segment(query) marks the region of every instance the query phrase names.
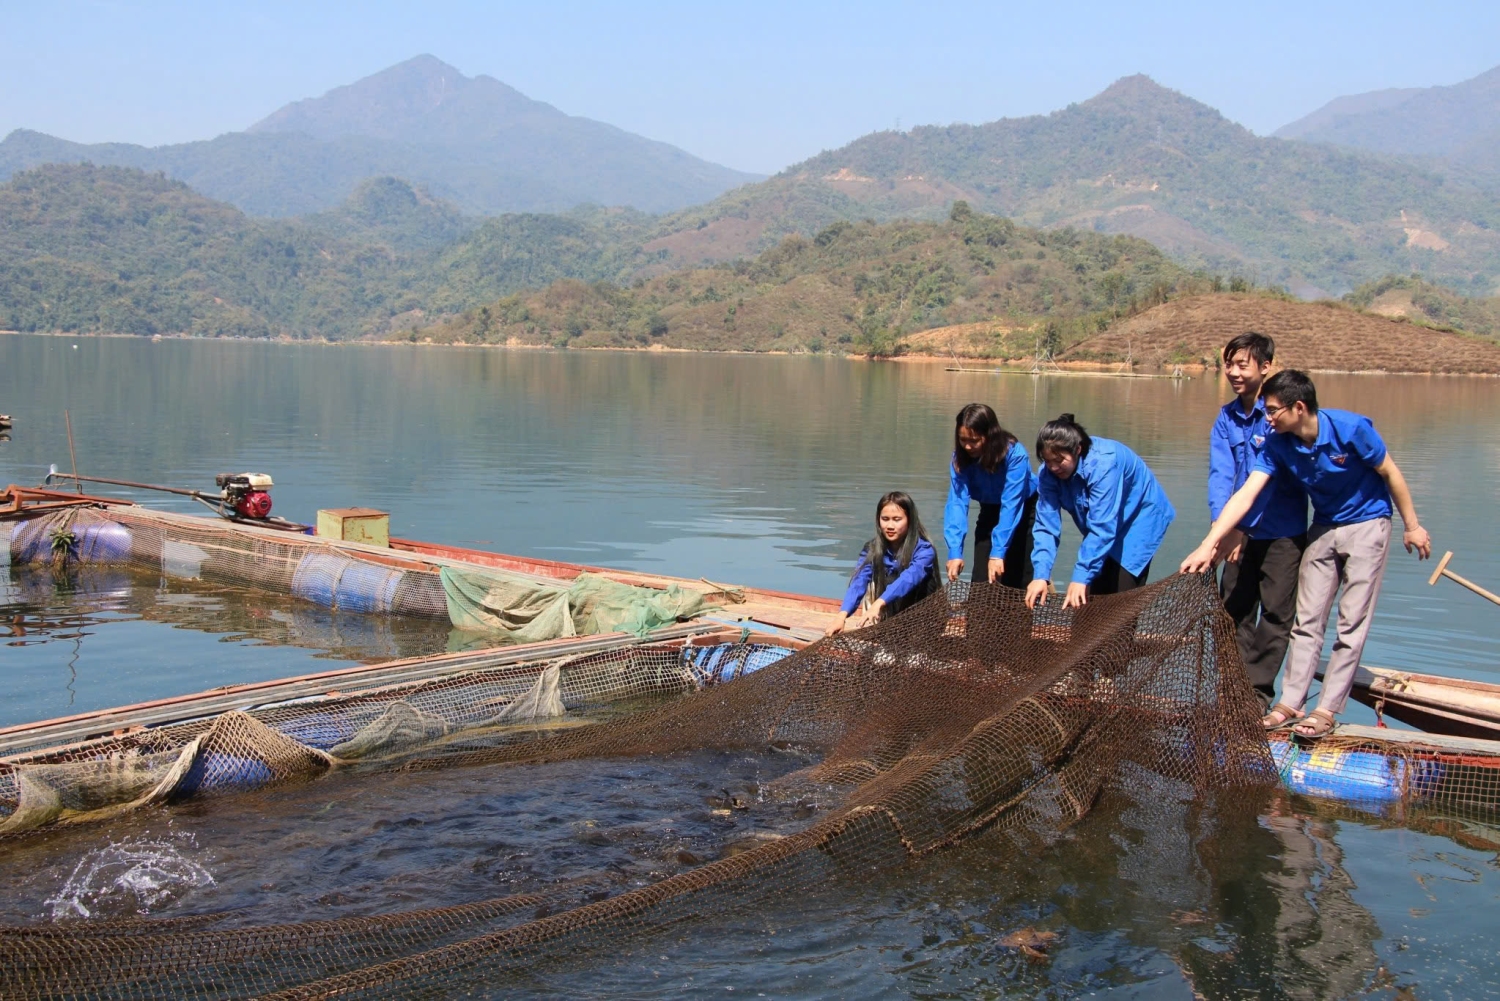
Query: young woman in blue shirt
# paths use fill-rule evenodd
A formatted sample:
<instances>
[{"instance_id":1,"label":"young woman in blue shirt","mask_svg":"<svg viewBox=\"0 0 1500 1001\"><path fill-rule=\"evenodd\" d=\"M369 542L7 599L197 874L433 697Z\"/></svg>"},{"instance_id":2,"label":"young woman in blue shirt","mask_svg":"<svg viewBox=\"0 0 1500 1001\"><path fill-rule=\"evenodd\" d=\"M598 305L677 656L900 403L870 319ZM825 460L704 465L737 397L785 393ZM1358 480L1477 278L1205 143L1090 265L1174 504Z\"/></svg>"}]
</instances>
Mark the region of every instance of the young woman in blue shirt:
<instances>
[{"instance_id":1,"label":"young woman in blue shirt","mask_svg":"<svg viewBox=\"0 0 1500 1001\"><path fill-rule=\"evenodd\" d=\"M863 549L841 606L842 615L826 632L831 636L848 628L861 628L893 615L941 588L936 562L936 553L921 524L914 501L905 492L893 491L883 496L877 504L876 533Z\"/></svg>"},{"instance_id":2,"label":"young woman in blue shirt","mask_svg":"<svg viewBox=\"0 0 1500 1001\"><path fill-rule=\"evenodd\" d=\"M1175 515L1174 508L1147 465L1125 444L1107 438L1092 438L1070 413L1044 424L1037 438L1036 451L1044 466L1040 474L1033 552L1034 576L1026 591L1026 604L1033 608L1046 600L1061 533L1061 511L1068 511L1083 537L1067 589L1063 607L1081 607L1089 596L1127 591L1145 583L1155 553Z\"/></svg>"},{"instance_id":3,"label":"young woman in blue shirt","mask_svg":"<svg viewBox=\"0 0 1500 1001\"><path fill-rule=\"evenodd\" d=\"M994 410L985 404L970 403L956 416L954 449L950 465L950 490L945 508L944 535L948 558L946 567L948 580L957 580L964 569L963 552L971 502L978 501L980 510L975 532L972 581L998 583L1020 589L1032 578L1031 553L1037 491L1037 482L1027 454L1014 435L1002 427Z\"/></svg>"}]
</instances>

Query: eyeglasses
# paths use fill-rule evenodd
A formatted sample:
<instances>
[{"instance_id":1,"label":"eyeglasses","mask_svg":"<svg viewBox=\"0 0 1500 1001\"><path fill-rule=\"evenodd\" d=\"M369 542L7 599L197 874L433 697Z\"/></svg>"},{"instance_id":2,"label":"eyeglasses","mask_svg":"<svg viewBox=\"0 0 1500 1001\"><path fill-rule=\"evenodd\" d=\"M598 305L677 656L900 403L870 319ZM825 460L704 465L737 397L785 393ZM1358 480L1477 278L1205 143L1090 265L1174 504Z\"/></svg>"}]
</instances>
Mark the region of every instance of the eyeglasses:
<instances>
[{"instance_id":1,"label":"eyeglasses","mask_svg":"<svg viewBox=\"0 0 1500 1001\"><path fill-rule=\"evenodd\" d=\"M1267 420L1274 420L1278 414L1286 410L1291 409L1291 405L1283 405L1285 406L1273 407L1268 406L1264 409Z\"/></svg>"}]
</instances>

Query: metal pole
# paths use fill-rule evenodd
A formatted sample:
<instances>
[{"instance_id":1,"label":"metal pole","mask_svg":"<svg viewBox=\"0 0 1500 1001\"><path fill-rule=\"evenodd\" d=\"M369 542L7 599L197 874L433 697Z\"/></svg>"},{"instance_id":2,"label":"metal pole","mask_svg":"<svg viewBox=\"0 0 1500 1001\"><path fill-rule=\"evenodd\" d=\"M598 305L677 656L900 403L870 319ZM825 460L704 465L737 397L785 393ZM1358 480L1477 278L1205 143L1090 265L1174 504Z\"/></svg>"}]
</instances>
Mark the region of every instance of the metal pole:
<instances>
[{"instance_id":1,"label":"metal pole","mask_svg":"<svg viewBox=\"0 0 1500 1001\"><path fill-rule=\"evenodd\" d=\"M54 478L70 478L80 482L79 490L83 481L165 492L192 497L210 496L217 498L217 495L207 494L197 490L171 487L118 479L84 476L77 475L76 471L71 475L58 473L52 474Z\"/></svg>"},{"instance_id":2,"label":"metal pole","mask_svg":"<svg viewBox=\"0 0 1500 1001\"><path fill-rule=\"evenodd\" d=\"M78 481L77 470L76 455L69 411L65 407L65 421L68 441L75 485L77 492L81 494L82 492L81 482Z\"/></svg>"}]
</instances>

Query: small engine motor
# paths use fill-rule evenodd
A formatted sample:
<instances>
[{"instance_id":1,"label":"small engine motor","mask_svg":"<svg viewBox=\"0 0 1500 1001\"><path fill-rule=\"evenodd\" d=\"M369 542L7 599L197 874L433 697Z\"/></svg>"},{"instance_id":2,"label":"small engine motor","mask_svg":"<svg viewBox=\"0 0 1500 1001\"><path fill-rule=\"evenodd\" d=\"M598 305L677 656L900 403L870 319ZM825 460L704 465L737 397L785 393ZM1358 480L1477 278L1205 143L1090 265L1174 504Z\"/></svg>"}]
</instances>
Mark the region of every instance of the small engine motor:
<instances>
[{"instance_id":1,"label":"small engine motor","mask_svg":"<svg viewBox=\"0 0 1500 1001\"><path fill-rule=\"evenodd\" d=\"M221 505L226 510L232 510L243 518L262 520L267 519L272 508L272 500L268 491L274 485L270 475L258 473L225 473L215 475L215 484L221 488Z\"/></svg>"}]
</instances>

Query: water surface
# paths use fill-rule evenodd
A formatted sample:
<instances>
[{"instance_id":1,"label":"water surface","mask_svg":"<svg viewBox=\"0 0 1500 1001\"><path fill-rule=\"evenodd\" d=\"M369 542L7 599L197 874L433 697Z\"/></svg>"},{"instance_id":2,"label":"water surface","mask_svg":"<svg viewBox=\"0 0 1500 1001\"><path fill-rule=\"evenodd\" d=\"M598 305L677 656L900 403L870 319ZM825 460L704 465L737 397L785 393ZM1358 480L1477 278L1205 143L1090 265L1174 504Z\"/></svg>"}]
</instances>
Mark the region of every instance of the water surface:
<instances>
[{"instance_id":1,"label":"water surface","mask_svg":"<svg viewBox=\"0 0 1500 1001\"><path fill-rule=\"evenodd\" d=\"M873 524L875 499L890 488L913 492L933 539L940 538L954 412L971 400L989 401L1025 443L1046 419L1070 410L1096 434L1124 440L1151 464L1179 512L1151 573L1168 574L1208 527L1205 494L1208 427L1230 390L1212 377L1184 381L955 373L936 363L875 363L829 358L325 345L0 335L0 401L17 422L10 441L0 444L0 482L37 483L52 463L69 468L63 410L71 411L80 470L103 476L207 488L216 472L252 470L272 473L277 514L311 522L318 508L363 505L389 510L396 535L536 556L836 596ZM7 666L1 724L316 669L310 658L369 659L393 647L199 625L193 636L62 582L45 596L13 579L0 595L0 643L20 626L26 646L0 646ZM1500 535L1493 527L1493 504L1500 491L1500 381L1429 377L1325 376L1318 378L1322 402L1372 415L1408 478L1437 551L1456 550L1455 570L1493 588L1500 584ZM1452 584L1425 585L1430 566L1394 553L1367 652L1369 663L1494 679L1500 660L1493 607ZM48 630L45 623L70 610L90 618L75 628ZM202 511L190 501L150 494L155 505ZM1067 525L1063 566L1077 540ZM412 651L434 638L425 633L404 647ZM140 672L147 660L170 668Z\"/></svg>"},{"instance_id":2,"label":"water surface","mask_svg":"<svg viewBox=\"0 0 1500 1001\"><path fill-rule=\"evenodd\" d=\"M1072 410L1096 434L1124 439L1152 465L1180 513L1152 573L1164 576L1206 530L1205 441L1224 383L954 374L935 364L875 364L826 358L543 352L0 336L0 406L17 424L0 449L0 481L38 483L50 463L69 464L62 410L71 411L80 469L100 475L208 487L217 471L271 472L278 514L310 521L318 508L363 505L390 510L396 535L545 557L836 596L872 527L874 499L894 487L914 493L933 538L939 537L953 414L971 399L990 402L1025 442L1045 419ZM1228 806L1208 824L1169 804L1105 804L1039 857L986 837L911 869L816 888L773 910L714 916L665 941L647 940L489 988L499 996L1038 997L1479 997L1500 994L1500 967L1484 929L1500 921L1496 827L1468 819L1394 821L1279 799ZM625 761L440 771L370 780L349 776L137 813L118 822L0 843L0 864L12 875L0 922L67 922L102 916L214 913L253 923L388 912L549 888L591 900L710 861L747 837L784 832L813 817L752 810L725 818L706 807L724 788L750 788L804 762L782 756L704 753ZM0 725L212 687L446 648L447 626L333 614L283 597L115 571L9 570L0 574ZM1371 414L1408 477L1437 550L1456 550L1455 569L1492 587L1500 580L1500 542L1490 520L1500 488L1500 384L1492 380L1332 376L1318 379L1323 403ZM1494 679L1500 651L1491 607L1447 582L1428 588L1429 564L1394 555L1366 657L1371 663ZM1008 943L1028 929L1057 936L1040 963Z\"/></svg>"}]
</instances>

